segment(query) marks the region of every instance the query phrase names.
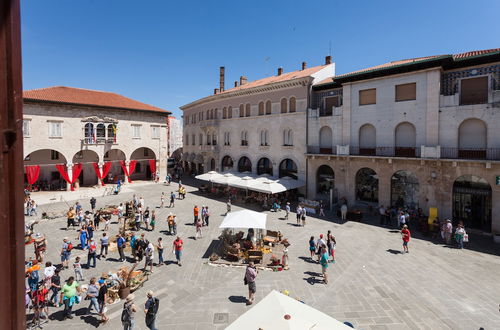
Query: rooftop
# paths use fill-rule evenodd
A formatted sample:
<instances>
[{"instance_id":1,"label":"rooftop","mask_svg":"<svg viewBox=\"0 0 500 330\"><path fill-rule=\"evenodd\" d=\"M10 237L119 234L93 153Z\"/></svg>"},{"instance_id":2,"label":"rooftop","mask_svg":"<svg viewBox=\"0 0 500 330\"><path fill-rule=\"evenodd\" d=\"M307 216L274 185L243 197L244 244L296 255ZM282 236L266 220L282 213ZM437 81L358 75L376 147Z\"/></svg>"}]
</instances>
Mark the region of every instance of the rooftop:
<instances>
[{"instance_id":1,"label":"rooftop","mask_svg":"<svg viewBox=\"0 0 500 330\"><path fill-rule=\"evenodd\" d=\"M132 110L147 111L162 113L167 114L167 115L172 113L160 108L137 101L115 93L77 88L61 86L54 86L45 88L29 90L23 92L23 99L26 101L37 101L66 104L82 105L108 108Z\"/></svg>"}]
</instances>

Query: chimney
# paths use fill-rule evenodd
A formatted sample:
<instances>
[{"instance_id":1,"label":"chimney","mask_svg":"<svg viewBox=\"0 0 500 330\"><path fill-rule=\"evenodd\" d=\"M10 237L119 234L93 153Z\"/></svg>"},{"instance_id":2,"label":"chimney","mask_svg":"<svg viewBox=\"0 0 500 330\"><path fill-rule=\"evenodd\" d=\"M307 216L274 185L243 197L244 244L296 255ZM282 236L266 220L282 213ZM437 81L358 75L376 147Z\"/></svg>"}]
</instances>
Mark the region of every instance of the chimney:
<instances>
[{"instance_id":1,"label":"chimney","mask_svg":"<svg viewBox=\"0 0 500 330\"><path fill-rule=\"evenodd\" d=\"M234 83L234 87L238 87L238 81L235 81Z\"/></svg>"},{"instance_id":2,"label":"chimney","mask_svg":"<svg viewBox=\"0 0 500 330\"><path fill-rule=\"evenodd\" d=\"M332 63L332 57L329 55L325 57L325 65L333 64Z\"/></svg>"},{"instance_id":3,"label":"chimney","mask_svg":"<svg viewBox=\"0 0 500 330\"><path fill-rule=\"evenodd\" d=\"M225 67L221 66L220 69L220 92L223 92L225 88L225 80L224 82L225 76Z\"/></svg>"},{"instance_id":4,"label":"chimney","mask_svg":"<svg viewBox=\"0 0 500 330\"><path fill-rule=\"evenodd\" d=\"M245 85L247 82L247 77L245 76L240 76L240 86Z\"/></svg>"},{"instance_id":5,"label":"chimney","mask_svg":"<svg viewBox=\"0 0 500 330\"><path fill-rule=\"evenodd\" d=\"M283 72L283 68L281 67L279 67L278 70L278 74L276 75L281 76Z\"/></svg>"},{"instance_id":6,"label":"chimney","mask_svg":"<svg viewBox=\"0 0 500 330\"><path fill-rule=\"evenodd\" d=\"M219 90L220 89L216 88L214 90L214 95L215 95L219 94Z\"/></svg>"},{"instance_id":7,"label":"chimney","mask_svg":"<svg viewBox=\"0 0 500 330\"><path fill-rule=\"evenodd\" d=\"M307 66L307 63L306 62L302 62L302 70L305 70Z\"/></svg>"}]
</instances>

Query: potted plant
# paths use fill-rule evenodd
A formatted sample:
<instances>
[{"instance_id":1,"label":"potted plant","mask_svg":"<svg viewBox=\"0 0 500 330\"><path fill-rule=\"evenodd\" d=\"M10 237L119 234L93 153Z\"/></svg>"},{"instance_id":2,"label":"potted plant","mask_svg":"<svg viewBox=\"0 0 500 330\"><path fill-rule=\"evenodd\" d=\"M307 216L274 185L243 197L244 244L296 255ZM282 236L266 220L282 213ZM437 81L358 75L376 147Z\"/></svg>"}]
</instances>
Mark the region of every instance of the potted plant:
<instances>
[{"instance_id":1,"label":"potted plant","mask_svg":"<svg viewBox=\"0 0 500 330\"><path fill-rule=\"evenodd\" d=\"M120 299L124 299L130 294L131 290L130 285L131 287L131 284L132 274L134 270L138 263L136 262L130 271L123 271L122 274L121 279L118 280L119 284L118 293Z\"/></svg>"}]
</instances>

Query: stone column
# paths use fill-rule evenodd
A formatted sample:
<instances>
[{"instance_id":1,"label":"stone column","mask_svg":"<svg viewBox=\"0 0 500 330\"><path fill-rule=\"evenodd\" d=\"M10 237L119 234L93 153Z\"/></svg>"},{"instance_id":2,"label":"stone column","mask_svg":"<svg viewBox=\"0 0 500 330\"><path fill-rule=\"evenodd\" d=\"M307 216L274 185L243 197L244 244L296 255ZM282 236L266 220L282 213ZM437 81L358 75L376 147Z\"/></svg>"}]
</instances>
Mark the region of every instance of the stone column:
<instances>
[{"instance_id":1,"label":"stone column","mask_svg":"<svg viewBox=\"0 0 500 330\"><path fill-rule=\"evenodd\" d=\"M103 163L101 162L98 163L98 168L101 174L103 174ZM99 180L98 178L98 187L102 187L102 180Z\"/></svg>"},{"instance_id":2,"label":"stone column","mask_svg":"<svg viewBox=\"0 0 500 330\"><path fill-rule=\"evenodd\" d=\"M72 178L72 169L73 165L72 163L68 163L67 166L67 174L69 179L71 180ZM69 191L71 191L71 184L69 183L68 182L66 190Z\"/></svg>"}]
</instances>

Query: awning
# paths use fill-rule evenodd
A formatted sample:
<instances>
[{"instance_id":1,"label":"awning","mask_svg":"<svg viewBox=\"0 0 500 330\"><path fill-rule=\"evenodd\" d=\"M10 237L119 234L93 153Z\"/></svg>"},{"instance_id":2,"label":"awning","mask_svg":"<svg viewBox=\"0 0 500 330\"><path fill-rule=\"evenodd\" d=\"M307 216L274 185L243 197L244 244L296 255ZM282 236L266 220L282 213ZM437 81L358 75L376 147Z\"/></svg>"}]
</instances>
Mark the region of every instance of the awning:
<instances>
[{"instance_id":1,"label":"awning","mask_svg":"<svg viewBox=\"0 0 500 330\"><path fill-rule=\"evenodd\" d=\"M217 171L212 171L199 175L195 176L196 179L212 182L213 179L218 177L222 176L221 174L216 172Z\"/></svg>"},{"instance_id":2,"label":"awning","mask_svg":"<svg viewBox=\"0 0 500 330\"><path fill-rule=\"evenodd\" d=\"M294 329L301 330L305 329L322 330L342 330L353 329L326 314L292 298L283 294L273 290L252 308L245 312L226 328L226 330L247 330L264 329L283 330Z\"/></svg>"},{"instance_id":3,"label":"awning","mask_svg":"<svg viewBox=\"0 0 500 330\"><path fill-rule=\"evenodd\" d=\"M219 228L241 228L246 229L250 228L261 229L266 229L267 214L261 213L249 210L242 210L240 211L230 212L223 220Z\"/></svg>"},{"instance_id":4,"label":"awning","mask_svg":"<svg viewBox=\"0 0 500 330\"><path fill-rule=\"evenodd\" d=\"M211 182L219 184L227 185L231 185L231 183L236 182L238 178L237 176L232 173L226 173L224 174L214 178Z\"/></svg>"}]
</instances>

